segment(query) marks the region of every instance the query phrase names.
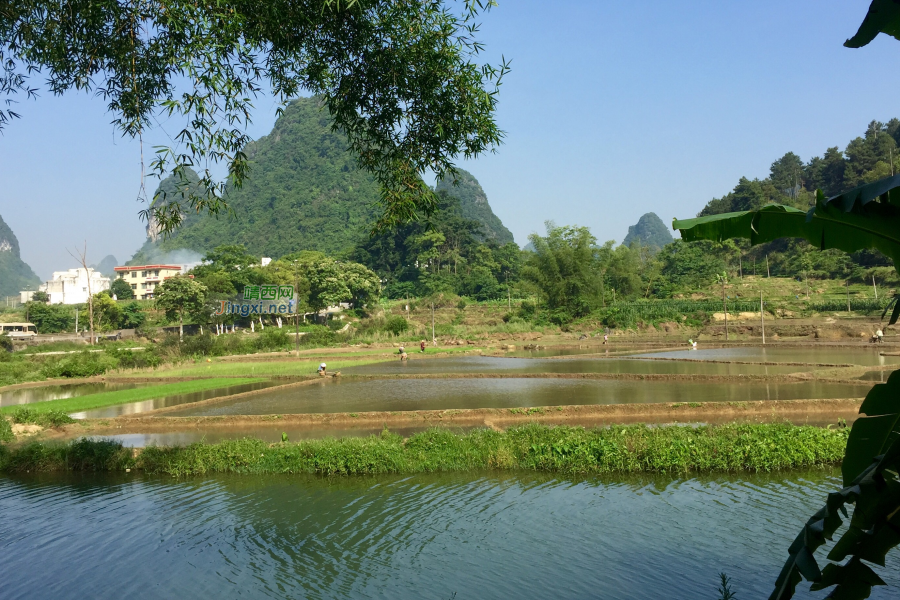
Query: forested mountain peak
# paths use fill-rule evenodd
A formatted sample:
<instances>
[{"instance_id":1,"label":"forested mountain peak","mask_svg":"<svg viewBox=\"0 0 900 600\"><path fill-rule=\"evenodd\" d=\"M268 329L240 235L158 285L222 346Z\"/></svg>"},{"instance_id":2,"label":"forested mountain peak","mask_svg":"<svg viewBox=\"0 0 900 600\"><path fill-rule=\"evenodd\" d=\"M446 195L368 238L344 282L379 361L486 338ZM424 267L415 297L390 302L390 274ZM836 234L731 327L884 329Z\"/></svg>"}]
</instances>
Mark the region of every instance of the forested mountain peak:
<instances>
[{"instance_id":1,"label":"forested mountain peak","mask_svg":"<svg viewBox=\"0 0 900 600\"><path fill-rule=\"evenodd\" d=\"M837 146L826 149L822 155L814 157L805 164L796 153L788 152L771 164L769 176L761 180L741 177L734 189L723 197L711 199L697 216L756 209L770 203L785 204L805 209L813 205L815 189L821 189L828 198L848 189L895 174L900 164L897 154L897 147L900 142L900 119L895 118L885 123L874 121L870 122L863 136L851 140L843 151Z\"/></svg>"},{"instance_id":2,"label":"forested mountain peak","mask_svg":"<svg viewBox=\"0 0 900 600\"><path fill-rule=\"evenodd\" d=\"M480 222L483 228L483 239L496 241L500 245L514 241L513 235L493 212L490 206L485 192L475 177L471 173L458 168L458 174L455 179L448 178L437 182L436 191L443 192L458 199L460 203L460 208L464 218Z\"/></svg>"},{"instance_id":3,"label":"forested mountain peak","mask_svg":"<svg viewBox=\"0 0 900 600\"><path fill-rule=\"evenodd\" d=\"M158 238L156 225L151 222L147 226L148 241L129 262L133 263L179 249L189 249L203 254L222 244L242 244L251 254L275 258L301 250L313 250L335 255L347 252L368 235L381 210L377 204L380 194L378 186L368 173L358 168L342 134L332 130L330 114L315 97L295 99L287 106L269 134L248 145L245 150L250 160L251 174L241 188L229 190L226 197L231 212L213 217L185 209L183 226L167 239ZM512 235L492 212L482 188L470 174L462 172L461 187L452 187L451 194L460 197L464 216L483 223L487 238L500 242L512 241ZM166 201L174 200L184 203L187 190L197 182L197 174L187 169L183 178L168 177L160 183L155 195L165 194Z\"/></svg>"},{"instance_id":4,"label":"forested mountain peak","mask_svg":"<svg viewBox=\"0 0 900 600\"><path fill-rule=\"evenodd\" d=\"M40 282L39 278L27 264L21 260L19 242L13 231L0 216L0 297L17 295L19 291L30 288L34 289Z\"/></svg>"},{"instance_id":5,"label":"forested mountain peak","mask_svg":"<svg viewBox=\"0 0 900 600\"><path fill-rule=\"evenodd\" d=\"M638 242L643 246L649 246L660 249L673 241L673 237L666 226L654 212L643 214L635 225L629 227L628 233L623 242L624 245L628 246L634 242Z\"/></svg>"},{"instance_id":6,"label":"forested mountain peak","mask_svg":"<svg viewBox=\"0 0 900 600\"><path fill-rule=\"evenodd\" d=\"M9 253L16 258L20 258L20 250L17 238L11 229L0 216L0 252L5 253Z\"/></svg>"}]
</instances>

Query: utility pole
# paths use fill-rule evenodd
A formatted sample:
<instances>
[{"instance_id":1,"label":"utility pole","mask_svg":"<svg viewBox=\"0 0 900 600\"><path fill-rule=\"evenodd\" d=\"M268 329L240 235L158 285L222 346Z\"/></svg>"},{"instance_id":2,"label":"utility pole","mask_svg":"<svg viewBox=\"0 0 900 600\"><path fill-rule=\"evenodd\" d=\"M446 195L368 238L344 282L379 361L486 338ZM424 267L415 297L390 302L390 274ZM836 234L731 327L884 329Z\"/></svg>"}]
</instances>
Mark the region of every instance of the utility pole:
<instances>
[{"instance_id":1,"label":"utility pole","mask_svg":"<svg viewBox=\"0 0 900 600\"><path fill-rule=\"evenodd\" d=\"M432 320L432 343L435 347L436 345L435 328L435 319L434 304L433 300L431 304Z\"/></svg>"},{"instance_id":2,"label":"utility pole","mask_svg":"<svg viewBox=\"0 0 900 600\"><path fill-rule=\"evenodd\" d=\"M761 318L762 340L762 344L765 345L765 336L764 313L764 307L762 291L760 289L760 314Z\"/></svg>"},{"instance_id":3,"label":"utility pole","mask_svg":"<svg viewBox=\"0 0 900 600\"><path fill-rule=\"evenodd\" d=\"M725 341L728 341L728 335L727 312L726 290L725 285L726 279L723 275L722 281L723 301L724 312L725 334Z\"/></svg>"},{"instance_id":4,"label":"utility pole","mask_svg":"<svg viewBox=\"0 0 900 600\"><path fill-rule=\"evenodd\" d=\"M808 301L809 299L809 286L808 275L808 271L804 271L804 273L806 281L806 297Z\"/></svg>"},{"instance_id":5,"label":"utility pole","mask_svg":"<svg viewBox=\"0 0 900 600\"><path fill-rule=\"evenodd\" d=\"M767 274L767 278L770 278L770 271L769 266L768 255L766 255L766 260Z\"/></svg>"},{"instance_id":6,"label":"utility pole","mask_svg":"<svg viewBox=\"0 0 900 600\"><path fill-rule=\"evenodd\" d=\"M873 273L872 278L873 286L875 298L876 302L878 299L877 286L876 286L874 274Z\"/></svg>"},{"instance_id":7,"label":"utility pole","mask_svg":"<svg viewBox=\"0 0 900 600\"><path fill-rule=\"evenodd\" d=\"M77 307L75 310L75 332L77 335L78 331L78 320L79 312Z\"/></svg>"},{"instance_id":8,"label":"utility pole","mask_svg":"<svg viewBox=\"0 0 900 600\"><path fill-rule=\"evenodd\" d=\"M742 256L739 256L739 273L741 281L743 280L742 267Z\"/></svg>"},{"instance_id":9,"label":"utility pole","mask_svg":"<svg viewBox=\"0 0 900 600\"><path fill-rule=\"evenodd\" d=\"M847 296L847 307L848 315L851 314L851 306L849 290L849 280L845 280L845 284Z\"/></svg>"}]
</instances>

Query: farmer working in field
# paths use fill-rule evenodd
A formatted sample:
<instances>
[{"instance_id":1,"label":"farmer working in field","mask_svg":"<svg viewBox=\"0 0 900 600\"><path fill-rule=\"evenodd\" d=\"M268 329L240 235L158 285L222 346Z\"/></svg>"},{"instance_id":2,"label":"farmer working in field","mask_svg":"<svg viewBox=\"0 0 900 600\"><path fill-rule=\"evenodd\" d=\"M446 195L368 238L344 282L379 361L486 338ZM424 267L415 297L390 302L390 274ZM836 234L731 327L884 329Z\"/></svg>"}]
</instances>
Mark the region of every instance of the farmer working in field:
<instances>
[{"instance_id":1,"label":"farmer working in field","mask_svg":"<svg viewBox=\"0 0 900 600\"><path fill-rule=\"evenodd\" d=\"M326 363L321 363L317 370L318 375L321 376L326 376Z\"/></svg>"},{"instance_id":2,"label":"farmer working in field","mask_svg":"<svg viewBox=\"0 0 900 600\"><path fill-rule=\"evenodd\" d=\"M420 350L423 354L424 353L426 348L426 344L425 340L422 340L420 343Z\"/></svg>"}]
</instances>

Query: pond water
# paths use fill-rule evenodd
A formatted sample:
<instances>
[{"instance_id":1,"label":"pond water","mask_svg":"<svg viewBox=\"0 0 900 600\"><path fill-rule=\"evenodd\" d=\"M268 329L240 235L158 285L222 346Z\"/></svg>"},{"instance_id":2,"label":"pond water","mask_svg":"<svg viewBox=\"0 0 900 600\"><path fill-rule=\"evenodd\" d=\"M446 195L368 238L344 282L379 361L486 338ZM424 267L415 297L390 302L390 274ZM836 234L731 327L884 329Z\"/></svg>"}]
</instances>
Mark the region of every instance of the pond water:
<instances>
[{"instance_id":1,"label":"pond water","mask_svg":"<svg viewBox=\"0 0 900 600\"><path fill-rule=\"evenodd\" d=\"M625 358L577 358L561 360L474 356L443 358L418 358L414 355L407 361L393 360L341 369L344 374L430 374L453 373L596 373L728 375L747 374L772 375L800 372L811 368L799 366L735 364L693 361L655 361Z\"/></svg>"},{"instance_id":2,"label":"pond water","mask_svg":"<svg viewBox=\"0 0 900 600\"><path fill-rule=\"evenodd\" d=\"M837 347L802 348L780 347L766 347L757 346L753 347L718 348L708 349L667 351L633 355L637 357L668 358L690 360L736 360L752 362L785 362L817 364L851 364L865 366L875 366L900 364L900 356L881 356L877 347L872 349Z\"/></svg>"},{"instance_id":3,"label":"pond water","mask_svg":"<svg viewBox=\"0 0 900 600\"><path fill-rule=\"evenodd\" d=\"M5 406L26 404L51 400L70 398L91 394L120 390L132 389L151 385L146 383L137 384L133 383L101 383L90 383L51 385L29 388L20 388L0 392L0 407Z\"/></svg>"},{"instance_id":4,"label":"pond water","mask_svg":"<svg viewBox=\"0 0 900 600\"><path fill-rule=\"evenodd\" d=\"M300 476L224 476L179 480L133 476L36 476L0 477L0 594L6 600L76 598L261 598L433 600L494 599L714 600L720 571L731 576L739 598L766 598L802 523L823 505L827 493L839 488L838 472L829 470L783 474L674 478L563 479L536 474L435 474L400 477L319 478ZM900 585L898 552L876 571L892 586ZM896 597L897 588L880 587L870 597L880 600ZM797 599L824 598L801 583Z\"/></svg>"},{"instance_id":5,"label":"pond water","mask_svg":"<svg viewBox=\"0 0 900 600\"><path fill-rule=\"evenodd\" d=\"M110 418L123 415L134 414L167 407L190 403L257 390L268 388L280 384L272 381L258 382L227 386L189 393L165 396L149 400L100 408L71 414L73 418L81 419L86 418Z\"/></svg>"},{"instance_id":6,"label":"pond water","mask_svg":"<svg viewBox=\"0 0 900 600\"><path fill-rule=\"evenodd\" d=\"M338 379L276 390L237 400L224 399L220 402L202 406L185 408L168 414L174 416L250 415L382 411L396 411L551 406L575 404L623 404L665 402L701 402L843 398L860 398L865 396L872 383L839 384L816 381L767 383L763 382L725 383L679 381L649 381L527 378L477 379L394 379L359 381Z\"/></svg>"}]
</instances>

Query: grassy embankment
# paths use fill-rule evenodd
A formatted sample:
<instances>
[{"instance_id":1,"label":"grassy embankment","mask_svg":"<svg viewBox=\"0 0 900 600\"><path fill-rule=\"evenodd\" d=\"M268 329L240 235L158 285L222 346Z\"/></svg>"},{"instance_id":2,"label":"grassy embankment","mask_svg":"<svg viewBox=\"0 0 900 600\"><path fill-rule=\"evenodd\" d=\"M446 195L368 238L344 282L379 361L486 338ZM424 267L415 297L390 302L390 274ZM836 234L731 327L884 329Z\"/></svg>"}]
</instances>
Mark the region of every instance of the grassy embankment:
<instances>
[{"instance_id":1,"label":"grassy embankment","mask_svg":"<svg viewBox=\"0 0 900 600\"><path fill-rule=\"evenodd\" d=\"M148 447L137 455L115 441L78 440L67 444L32 443L17 447L0 446L0 472L105 471L141 470L147 473L179 476L218 473L264 474L271 473L306 473L337 475L436 472L494 469L596 474L611 473L681 473L773 470L835 464L842 460L848 430L777 424L705 426L697 428L678 426L652 428L640 425L591 429L531 424L500 432L484 429L460 434L444 429L434 429L405 439L386 430L378 436L269 444L255 439L232 440L214 444L198 443L183 447Z\"/></svg>"},{"instance_id":2,"label":"grassy embankment","mask_svg":"<svg viewBox=\"0 0 900 600\"><path fill-rule=\"evenodd\" d=\"M312 360L305 358L274 358L270 360L254 360L242 361L237 359L218 361L214 359L210 362L199 361L190 365L182 365L140 373L152 377L197 377L272 376L304 376L315 375L320 362L326 362L328 372L332 373L352 367L394 360L398 360L397 355L385 356L386 351L382 350L376 355L363 356L359 358L334 358L324 355ZM456 349L451 348L424 354L419 353L418 350L409 349L410 360L418 360L424 358L436 358L442 355L460 354L473 349L470 347Z\"/></svg>"},{"instance_id":3,"label":"grassy embankment","mask_svg":"<svg viewBox=\"0 0 900 600\"><path fill-rule=\"evenodd\" d=\"M11 414L26 407L31 412L40 413L53 411L70 413L141 401L226 387L265 381L265 378L216 378L156 385L154 384L132 389L110 391L70 398L66 398L23 405L13 405L0 407L0 414Z\"/></svg>"}]
</instances>

